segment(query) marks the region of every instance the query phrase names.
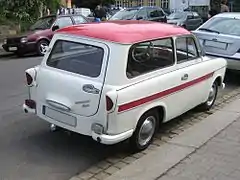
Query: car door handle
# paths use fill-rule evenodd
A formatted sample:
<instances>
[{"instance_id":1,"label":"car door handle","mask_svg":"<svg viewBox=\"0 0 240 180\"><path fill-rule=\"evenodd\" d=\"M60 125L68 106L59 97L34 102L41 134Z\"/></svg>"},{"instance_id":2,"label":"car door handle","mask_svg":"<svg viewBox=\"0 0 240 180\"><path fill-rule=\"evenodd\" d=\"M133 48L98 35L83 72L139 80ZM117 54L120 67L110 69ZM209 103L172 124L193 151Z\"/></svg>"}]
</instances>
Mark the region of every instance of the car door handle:
<instances>
[{"instance_id":1,"label":"car door handle","mask_svg":"<svg viewBox=\"0 0 240 180\"><path fill-rule=\"evenodd\" d=\"M99 94L100 90L96 88L91 84L87 84L83 85L83 86L82 90L87 93L95 94Z\"/></svg>"},{"instance_id":2,"label":"car door handle","mask_svg":"<svg viewBox=\"0 0 240 180\"><path fill-rule=\"evenodd\" d=\"M188 79L188 74L184 74L181 78L182 81L184 81Z\"/></svg>"}]
</instances>

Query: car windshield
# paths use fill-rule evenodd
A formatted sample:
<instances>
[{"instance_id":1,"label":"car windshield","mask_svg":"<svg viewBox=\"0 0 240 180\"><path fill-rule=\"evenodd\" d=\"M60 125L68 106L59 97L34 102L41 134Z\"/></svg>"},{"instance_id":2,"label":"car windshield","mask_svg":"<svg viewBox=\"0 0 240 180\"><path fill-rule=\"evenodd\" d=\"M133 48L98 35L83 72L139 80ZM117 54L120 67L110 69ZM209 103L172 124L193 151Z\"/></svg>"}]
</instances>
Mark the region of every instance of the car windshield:
<instances>
[{"instance_id":1,"label":"car windshield","mask_svg":"<svg viewBox=\"0 0 240 180\"><path fill-rule=\"evenodd\" d=\"M171 14L167 17L169 20L182 19L186 17L186 14L184 13L173 13Z\"/></svg>"},{"instance_id":2,"label":"car windshield","mask_svg":"<svg viewBox=\"0 0 240 180\"><path fill-rule=\"evenodd\" d=\"M217 32L221 34L225 34L229 35L240 36L240 19L228 18L219 17L215 17L213 18L202 26L202 27L198 29L202 31L214 32L212 33Z\"/></svg>"},{"instance_id":3,"label":"car windshield","mask_svg":"<svg viewBox=\"0 0 240 180\"><path fill-rule=\"evenodd\" d=\"M119 11L110 18L110 20L129 20L133 18L136 14L138 11L138 9L125 9L127 10L123 10Z\"/></svg>"},{"instance_id":4,"label":"car windshield","mask_svg":"<svg viewBox=\"0 0 240 180\"><path fill-rule=\"evenodd\" d=\"M52 16L50 17L45 17L38 20L35 24L30 27L31 30L41 30L50 29L56 18L57 17Z\"/></svg>"}]
</instances>

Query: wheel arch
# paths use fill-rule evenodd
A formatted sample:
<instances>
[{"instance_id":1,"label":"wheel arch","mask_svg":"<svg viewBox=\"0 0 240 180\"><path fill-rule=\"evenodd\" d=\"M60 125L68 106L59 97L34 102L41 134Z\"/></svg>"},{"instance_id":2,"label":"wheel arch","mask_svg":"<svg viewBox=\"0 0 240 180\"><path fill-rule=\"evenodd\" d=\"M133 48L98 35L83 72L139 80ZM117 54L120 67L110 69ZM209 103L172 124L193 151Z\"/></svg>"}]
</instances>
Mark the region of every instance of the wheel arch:
<instances>
[{"instance_id":1,"label":"wheel arch","mask_svg":"<svg viewBox=\"0 0 240 180\"><path fill-rule=\"evenodd\" d=\"M137 116L137 121L135 125L135 127L136 127L138 123L140 118L145 114L150 111L156 110L155 111L158 113L159 117L159 124L160 124L165 121L167 113L167 109L165 104L163 103L156 103L152 104L148 104L150 105L144 107L140 112L138 118Z\"/></svg>"},{"instance_id":2,"label":"wheel arch","mask_svg":"<svg viewBox=\"0 0 240 180\"><path fill-rule=\"evenodd\" d=\"M218 86L222 86L222 84L223 80L221 76L220 75L216 77L214 81L215 82L216 81L218 85Z\"/></svg>"},{"instance_id":3,"label":"wheel arch","mask_svg":"<svg viewBox=\"0 0 240 180\"><path fill-rule=\"evenodd\" d=\"M47 41L49 44L51 40L46 37L41 37L37 40L37 44L38 43L43 40Z\"/></svg>"}]
</instances>

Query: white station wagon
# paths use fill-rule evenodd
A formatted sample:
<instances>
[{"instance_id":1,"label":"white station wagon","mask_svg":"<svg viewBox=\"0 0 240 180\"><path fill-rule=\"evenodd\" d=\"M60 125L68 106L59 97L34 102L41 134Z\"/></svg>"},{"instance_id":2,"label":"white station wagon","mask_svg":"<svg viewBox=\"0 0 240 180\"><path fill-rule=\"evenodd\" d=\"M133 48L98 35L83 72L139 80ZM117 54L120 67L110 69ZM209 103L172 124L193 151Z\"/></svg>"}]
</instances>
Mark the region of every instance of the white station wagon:
<instances>
[{"instance_id":1,"label":"white station wagon","mask_svg":"<svg viewBox=\"0 0 240 180\"><path fill-rule=\"evenodd\" d=\"M65 28L58 30L51 41L49 49L40 65L26 70L26 76L29 93L29 98L25 100L23 107L25 112L34 113L43 120L47 121L54 127L59 127L85 135L90 136L98 142L108 145L118 143L127 139L135 150L139 151L148 147L161 123L166 122L197 106L208 111L214 104L219 87L224 88L223 78L224 80L227 62L221 58L210 58L204 55L197 39L189 31L177 26L161 23L141 21L108 21L108 22L84 24Z\"/></svg>"}]
</instances>

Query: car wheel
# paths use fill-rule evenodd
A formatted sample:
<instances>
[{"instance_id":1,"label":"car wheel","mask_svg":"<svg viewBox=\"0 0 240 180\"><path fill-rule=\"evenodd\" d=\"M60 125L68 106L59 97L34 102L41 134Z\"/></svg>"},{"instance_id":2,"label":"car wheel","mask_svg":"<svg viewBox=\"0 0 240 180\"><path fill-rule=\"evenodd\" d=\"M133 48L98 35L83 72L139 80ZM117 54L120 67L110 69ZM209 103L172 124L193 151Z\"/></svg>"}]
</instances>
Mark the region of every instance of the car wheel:
<instances>
[{"instance_id":1,"label":"car wheel","mask_svg":"<svg viewBox=\"0 0 240 180\"><path fill-rule=\"evenodd\" d=\"M218 91L218 84L216 80L212 85L211 87L207 101L199 106L199 109L203 111L207 111L211 109L214 104L217 97Z\"/></svg>"},{"instance_id":2,"label":"car wheel","mask_svg":"<svg viewBox=\"0 0 240 180\"><path fill-rule=\"evenodd\" d=\"M134 133L133 132L133 136L130 139L130 146L132 151L137 152L141 151L147 148L150 144L159 126L159 117L157 111L153 110L147 112L140 118Z\"/></svg>"},{"instance_id":3,"label":"car wheel","mask_svg":"<svg viewBox=\"0 0 240 180\"><path fill-rule=\"evenodd\" d=\"M40 40L37 45L37 51L38 55L42 56L46 54L48 46L49 46L49 42L45 40Z\"/></svg>"}]
</instances>

